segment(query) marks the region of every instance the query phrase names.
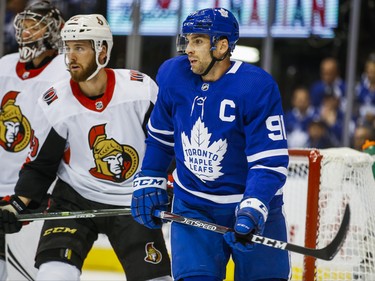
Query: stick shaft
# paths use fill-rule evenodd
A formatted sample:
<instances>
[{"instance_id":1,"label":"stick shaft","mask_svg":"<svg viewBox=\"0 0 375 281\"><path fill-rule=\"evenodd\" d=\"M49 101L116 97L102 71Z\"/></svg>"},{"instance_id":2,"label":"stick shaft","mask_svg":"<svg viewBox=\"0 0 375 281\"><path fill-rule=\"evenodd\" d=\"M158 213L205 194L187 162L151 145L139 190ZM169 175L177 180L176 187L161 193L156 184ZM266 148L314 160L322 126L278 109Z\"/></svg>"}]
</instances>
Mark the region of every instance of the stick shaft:
<instances>
[{"instance_id":1,"label":"stick shaft","mask_svg":"<svg viewBox=\"0 0 375 281\"><path fill-rule=\"evenodd\" d=\"M39 221L48 220L67 219L86 218L105 217L112 216L127 215L131 215L131 211L130 208L122 208L120 209L104 209L94 210L72 211L66 211L58 212L42 213L20 214L16 216L19 221Z\"/></svg>"},{"instance_id":2,"label":"stick shaft","mask_svg":"<svg viewBox=\"0 0 375 281\"><path fill-rule=\"evenodd\" d=\"M289 251L325 260L332 260L344 243L347 232L349 228L350 216L350 210L349 205L347 205L345 211L339 230L334 238L329 245L321 249L313 249L270 238L258 235L250 234L248 236L248 241L251 242L264 245L270 247ZM218 233L224 234L230 231L234 231L233 229L202 220L189 218L165 211L155 210L153 215L159 218L195 227Z\"/></svg>"},{"instance_id":3,"label":"stick shaft","mask_svg":"<svg viewBox=\"0 0 375 281\"><path fill-rule=\"evenodd\" d=\"M250 234L248 236L248 241L266 246L289 251L325 260L331 260L342 246L345 240L346 235L349 228L350 218L350 210L349 205L347 205L345 211L340 227L335 237L329 245L321 249L313 249L266 237L258 235ZM118 209L105 209L97 210L69 211L45 213L22 214L16 216L19 221L29 221L52 220L61 219L84 218L106 217L110 216L131 215L131 208L120 208ZM233 231L231 228L219 225L209 222L185 217L166 211L155 210L153 215L159 218L211 231L222 234Z\"/></svg>"}]
</instances>

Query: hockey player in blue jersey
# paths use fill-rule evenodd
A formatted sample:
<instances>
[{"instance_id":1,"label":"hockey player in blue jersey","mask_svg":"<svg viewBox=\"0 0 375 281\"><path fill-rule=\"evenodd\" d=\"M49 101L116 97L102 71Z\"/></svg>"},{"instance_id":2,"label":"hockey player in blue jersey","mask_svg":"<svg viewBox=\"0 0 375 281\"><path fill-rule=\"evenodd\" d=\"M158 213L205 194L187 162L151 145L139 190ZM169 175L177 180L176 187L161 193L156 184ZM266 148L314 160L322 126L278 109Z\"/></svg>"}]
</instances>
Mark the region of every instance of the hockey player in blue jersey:
<instances>
[{"instance_id":1,"label":"hockey player in blue jersey","mask_svg":"<svg viewBox=\"0 0 375 281\"><path fill-rule=\"evenodd\" d=\"M220 234L176 223L171 224L171 243L173 279L181 281L216 281L225 279L226 265L231 255L235 262L235 281L262 280L287 280L290 276L289 252L260 245L242 242L241 236L251 233L259 233L278 240L287 241L286 223L283 213L283 187L287 174L288 157L287 144L283 121L283 111L278 86L269 74L257 67L237 61L231 61L230 56L239 38L239 25L232 13L224 8L199 10L189 15L183 23L182 31L177 44L178 49L186 54L166 61L159 69L157 77L159 88L158 99L148 124L147 148L141 171L133 181L132 215L136 221L150 228L161 228L162 221L152 216L153 209L165 209L168 203L166 187L167 168L175 156L173 212L188 217L199 219L234 228L235 233Z\"/></svg>"}]
</instances>

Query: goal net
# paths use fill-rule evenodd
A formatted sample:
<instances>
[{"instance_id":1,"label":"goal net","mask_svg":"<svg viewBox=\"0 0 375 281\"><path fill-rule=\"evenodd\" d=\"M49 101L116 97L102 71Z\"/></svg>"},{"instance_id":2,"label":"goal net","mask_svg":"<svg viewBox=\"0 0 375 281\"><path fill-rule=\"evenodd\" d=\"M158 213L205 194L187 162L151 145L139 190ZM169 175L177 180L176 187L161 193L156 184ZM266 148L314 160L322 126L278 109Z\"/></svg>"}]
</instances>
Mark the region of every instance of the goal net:
<instances>
[{"instance_id":1,"label":"goal net","mask_svg":"<svg viewBox=\"0 0 375 281\"><path fill-rule=\"evenodd\" d=\"M289 242L311 248L322 248L329 244L335 236L341 223L346 204L350 205L351 212L350 225L347 236L342 248L331 261L324 261L297 254L291 254L291 259L293 271L292 280L375 280L375 183L371 167L374 160L367 154L347 148L331 148L333 149L309 150L289 150L290 156L290 162L288 170L288 177L284 190L285 211L289 229Z\"/></svg>"}]
</instances>

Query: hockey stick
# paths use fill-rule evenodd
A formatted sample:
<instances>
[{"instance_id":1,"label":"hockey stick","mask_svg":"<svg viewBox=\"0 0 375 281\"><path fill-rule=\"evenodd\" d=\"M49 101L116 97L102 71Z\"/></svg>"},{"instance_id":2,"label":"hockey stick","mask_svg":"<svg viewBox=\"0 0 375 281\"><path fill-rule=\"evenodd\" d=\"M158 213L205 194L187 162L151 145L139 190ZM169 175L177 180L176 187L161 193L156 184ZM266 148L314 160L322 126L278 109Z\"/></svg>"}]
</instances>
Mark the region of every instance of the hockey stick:
<instances>
[{"instance_id":1,"label":"hockey stick","mask_svg":"<svg viewBox=\"0 0 375 281\"><path fill-rule=\"evenodd\" d=\"M324 260L332 260L339 250L344 242L349 227L350 219L350 210L349 205L346 205L345 212L339 229L335 237L330 244L323 248L319 249L314 249L296 245L282 241L258 235L248 234L247 241L267 246L310 256ZM230 231L233 231L233 229L205 221L185 217L165 211L155 210L153 215L159 218L199 228L204 229L218 233L224 234Z\"/></svg>"},{"instance_id":2,"label":"hockey stick","mask_svg":"<svg viewBox=\"0 0 375 281\"><path fill-rule=\"evenodd\" d=\"M251 234L248 236L248 240L254 243L262 244L271 247L290 251L324 260L332 260L341 247L345 239L349 227L350 217L350 210L349 205L347 205L345 211L340 227L335 237L330 244L323 248L319 249L313 249L300 246L270 238ZM102 217L124 215L131 215L131 211L130 208L123 208L119 209L88 210L72 212L67 211L61 212L41 213L23 214L17 215L18 221L31 221L50 220L61 219L84 218ZM223 234L233 230L231 228L204 221L196 219L191 219L165 211L155 210L154 215L159 218L184 224Z\"/></svg>"},{"instance_id":3,"label":"hockey stick","mask_svg":"<svg viewBox=\"0 0 375 281\"><path fill-rule=\"evenodd\" d=\"M30 221L53 220L61 219L84 218L106 217L110 216L131 215L131 211L130 208L121 208L117 209L106 209L92 210L74 211L70 211L38 213L22 214L17 215L18 221Z\"/></svg>"}]
</instances>

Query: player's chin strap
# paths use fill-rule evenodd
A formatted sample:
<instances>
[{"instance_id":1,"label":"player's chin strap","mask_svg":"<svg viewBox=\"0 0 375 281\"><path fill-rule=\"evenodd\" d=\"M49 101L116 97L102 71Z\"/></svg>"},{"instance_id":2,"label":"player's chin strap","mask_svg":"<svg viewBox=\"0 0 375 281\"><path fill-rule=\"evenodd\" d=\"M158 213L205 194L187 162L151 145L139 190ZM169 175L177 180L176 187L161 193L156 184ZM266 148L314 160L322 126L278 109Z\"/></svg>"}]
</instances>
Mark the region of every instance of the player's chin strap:
<instances>
[{"instance_id":1,"label":"player's chin strap","mask_svg":"<svg viewBox=\"0 0 375 281\"><path fill-rule=\"evenodd\" d=\"M100 70L106 66L108 62L108 58L106 57L105 61L102 65L102 63L100 63L99 58L99 54L100 53L96 52L96 61L97 67L95 71L85 80L88 81L95 77Z\"/></svg>"},{"instance_id":2,"label":"player's chin strap","mask_svg":"<svg viewBox=\"0 0 375 281\"><path fill-rule=\"evenodd\" d=\"M214 51L216 47L212 48L211 47L210 54L212 59L211 62L203 74L200 75L203 76L207 75L217 61L221 61L225 59L229 54L230 53L230 49L228 48L227 52L224 54L222 58L218 58L214 57L213 52Z\"/></svg>"}]
</instances>

